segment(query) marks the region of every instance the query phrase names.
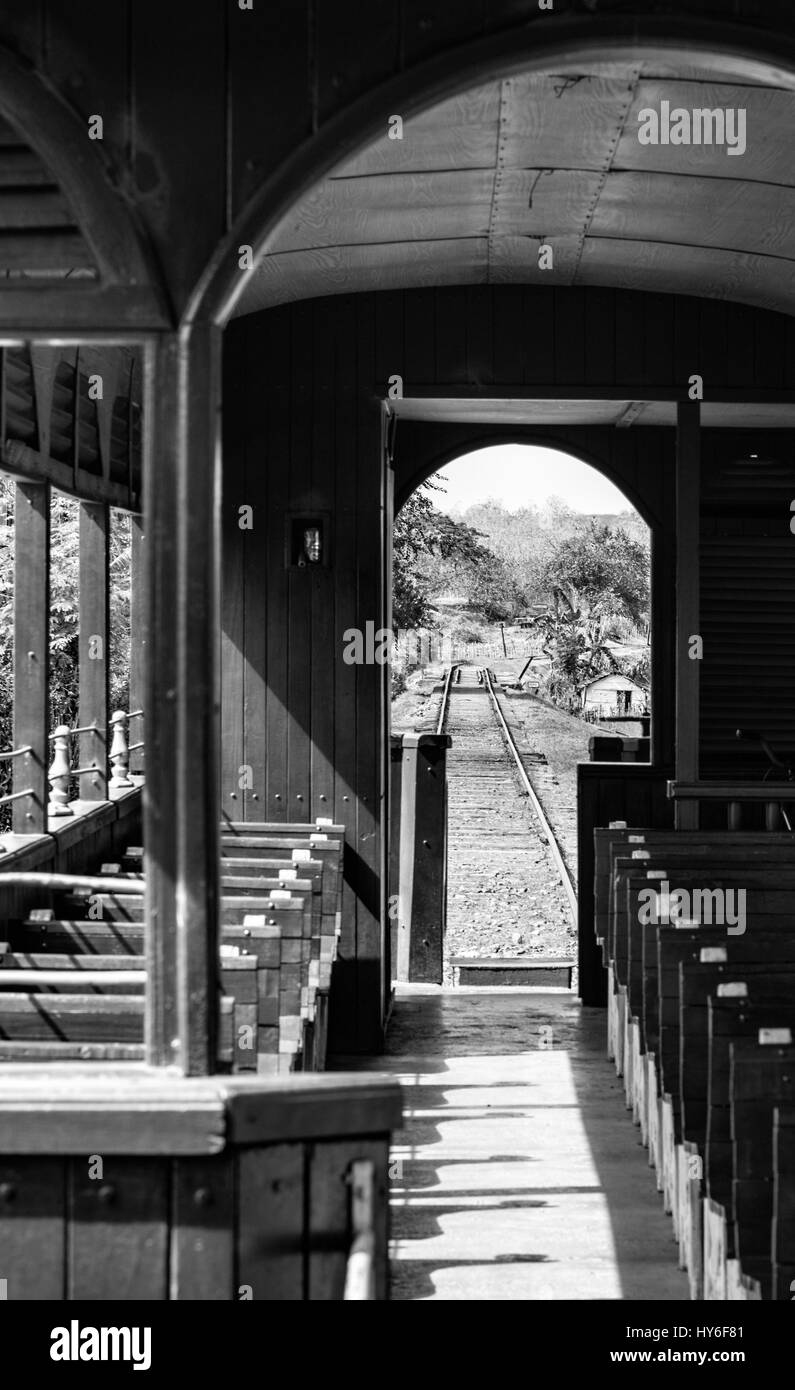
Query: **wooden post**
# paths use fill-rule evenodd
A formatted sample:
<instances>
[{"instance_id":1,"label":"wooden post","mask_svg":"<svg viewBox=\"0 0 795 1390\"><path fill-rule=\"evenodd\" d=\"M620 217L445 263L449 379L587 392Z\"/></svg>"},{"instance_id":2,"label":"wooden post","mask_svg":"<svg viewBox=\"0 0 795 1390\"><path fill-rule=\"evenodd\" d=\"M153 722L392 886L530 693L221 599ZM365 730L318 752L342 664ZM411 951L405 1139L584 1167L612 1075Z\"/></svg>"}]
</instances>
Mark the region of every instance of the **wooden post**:
<instances>
[{"instance_id":1,"label":"wooden post","mask_svg":"<svg viewBox=\"0 0 795 1390\"><path fill-rule=\"evenodd\" d=\"M128 774L130 757L128 744L127 723L127 714L122 711L117 711L111 716L112 740L110 750L110 760L112 771L109 785L116 788L133 786L133 784Z\"/></svg>"},{"instance_id":2,"label":"wooden post","mask_svg":"<svg viewBox=\"0 0 795 1390\"><path fill-rule=\"evenodd\" d=\"M15 500L14 649L14 748L29 746L31 751L13 761L13 788L15 792L32 788L32 795L13 802L13 830L18 833L44 833L47 828L46 816L49 797L48 690L49 653L49 573L50 549L49 484L17 484Z\"/></svg>"},{"instance_id":3,"label":"wooden post","mask_svg":"<svg viewBox=\"0 0 795 1390\"><path fill-rule=\"evenodd\" d=\"M390 734L390 769L389 840L388 898L387 927L385 935L385 949L388 944L389 955L388 964L390 981L397 976L399 925L400 851L403 739L403 734Z\"/></svg>"},{"instance_id":4,"label":"wooden post","mask_svg":"<svg viewBox=\"0 0 795 1390\"><path fill-rule=\"evenodd\" d=\"M399 913L396 979L442 984L446 899L446 866L447 844L446 808L446 749L452 744L449 735L403 734L400 846Z\"/></svg>"},{"instance_id":5,"label":"wooden post","mask_svg":"<svg viewBox=\"0 0 795 1390\"><path fill-rule=\"evenodd\" d=\"M147 354L144 400L144 503L147 634L145 695L147 762L144 802L147 904L146 953L151 965L146 1017L147 1058L151 1065L174 1065L185 1074L209 1074L215 1067L219 983L217 907L219 846L219 638L220 458L217 438L220 395L220 331L209 324L162 336Z\"/></svg>"},{"instance_id":6,"label":"wooden post","mask_svg":"<svg viewBox=\"0 0 795 1390\"><path fill-rule=\"evenodd\" d=\"M79 726L84 729L93 725L97 731L82 732L79 736L79 766L93 770L80 773L80 800L95 801L107 799L107 746L109 694L109 509L106 504L80 503L79 516Z\"/></svg>"},{"instance_id":7,"label":"wooden post","mask_svg":"<svg viewBox=\"0 0 795 1390\"><path fill-rule=\"evenodd\" d=\"M134 711L144 709L144 696L146 645L146 632L143 517L133 514L130 519L131 537L130 614L129 709ZM131 721L128 740L132 743L145 741L145 718L139 717ZM133 750L130 754L129 771L137 775L144 771L145 748Z\"/></svg>"},{"instance_id":8,"label":"wooden post","mask_svg":"<svg viewBox=\"0 0 795 1390\"><path fill-rule=\"evenodd\" d=\"M679 401L677 408L676 481L676 713L675 776L677 781L692 783L699 779L699 694L700 660L690 658L691 638L700 637L700 406L698 401ZM699 805L697 800L682 800L676 802L675 821L676 829L698 829Z\"/></svg>"},{"instance_id":9,"label":"wooden post","mask_svg":"<svg viewBox=\"0 0 795 1390\"><path fill-rule=\"evenodd\" d=\"M62 725L55 729L54 734L52 763L49 770L50 798L48 806L48 817L70 817L73 813L69 805L69 791L71 776L71 732L68 726Z\"/></svg>"}]
</instances>

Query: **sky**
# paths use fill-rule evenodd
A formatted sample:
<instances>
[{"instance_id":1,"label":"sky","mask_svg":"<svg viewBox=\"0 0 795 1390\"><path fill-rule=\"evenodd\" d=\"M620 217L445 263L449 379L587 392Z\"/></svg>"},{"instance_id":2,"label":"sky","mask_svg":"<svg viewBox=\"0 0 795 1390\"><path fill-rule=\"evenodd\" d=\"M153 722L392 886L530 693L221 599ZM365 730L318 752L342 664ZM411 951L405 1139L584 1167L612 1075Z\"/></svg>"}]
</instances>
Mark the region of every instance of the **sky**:
<instances>
[{"instance_id":1,"label":"sky","mask_svg":"<svg viewBox=\"0 0 795 1390\"><path fill-rule=\"evenodd\" d=\"M552 449L523 445L501 445L487 448L462 456L444 468L442 474L447 491L433 495L433 505L449 514L457 515L476 502L497 498L510 511L526 505L542 505L549 496L559 497L572 509L586 513L614 513L631 510L629 502L601 473L576 459Z\"/></svg>"}]
</instances>

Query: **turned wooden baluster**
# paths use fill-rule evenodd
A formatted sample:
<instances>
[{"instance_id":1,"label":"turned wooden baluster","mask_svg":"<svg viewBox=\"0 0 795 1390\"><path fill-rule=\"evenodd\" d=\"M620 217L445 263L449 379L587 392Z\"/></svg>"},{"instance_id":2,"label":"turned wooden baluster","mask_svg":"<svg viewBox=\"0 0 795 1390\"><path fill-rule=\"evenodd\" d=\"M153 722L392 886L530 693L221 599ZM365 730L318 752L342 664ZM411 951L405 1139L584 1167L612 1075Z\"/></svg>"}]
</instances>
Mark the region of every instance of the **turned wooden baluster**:
<instances>
[{"instance_id":1,"label":"turned wooden baluster","mask_svg":"<svg viewBox=\"0 0 795 1390\"><path fill-rule=\"evenodd\" d=\"M48 774L51 789L47 815L54 817L72 816L73 812L68 804L71 772L71 730L66 726L58 726L53 733L54 745L53 758Z\"/></svg>"},{"instance_id":2,"label":"turned wooden baluster","mask_svg":"<svg viewBox=\"0 0 795 1390\"><path fill-rule=\"evenodd\" d=\"M109 783L110 787L128 787L133 785L129 773L129 755L126 712L117 711L112 715L110 723L113 731L110 753L110 759L112 774Z\"/></svg>"}]
</instances>

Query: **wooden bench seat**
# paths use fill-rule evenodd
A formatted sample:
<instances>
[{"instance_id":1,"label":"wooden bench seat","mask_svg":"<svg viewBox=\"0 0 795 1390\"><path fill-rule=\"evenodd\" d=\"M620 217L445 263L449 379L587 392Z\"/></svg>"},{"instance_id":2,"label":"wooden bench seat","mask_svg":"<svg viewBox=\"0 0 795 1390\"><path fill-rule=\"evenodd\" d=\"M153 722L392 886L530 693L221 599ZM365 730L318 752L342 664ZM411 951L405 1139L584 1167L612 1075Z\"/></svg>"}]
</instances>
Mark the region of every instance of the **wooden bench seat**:
<instances>
[{"instance_id":1,"label":"wooden bench seat","mask_svg":"<svg viewBox=\"0 0 795 1390\"><path fill-rule=\"evenodd\" d=\"M731 1097L733 1173L732 1184L734 1237L737 1257L744 1272L760 1279L763 1297L790 1298L789 1290L774 1289L772 1285L772 1235L774 1218L773 1153L773 1126L776 1107L795 1102L795 1045L762 1044L750 1039L739 1039L731 1043L730 1083Z\"/></svg>"},{"instance_id":2,"label":"wooden bench seat","mask_svg":"<svg viewBox=\"0 0 795 1390\"><path fill-rule=\"evenodd\" d=\"M225 1053L234 1069L266 1071L322 1068L325 1064L329 995L341 919L344 830L333 826L224 825L220 885L220 973L223 1007L230 1019ZM18 976L16 986L0 978L0 998L8 1000L9 1028L35 1030L38 996L74 999L141 997L145 983L143 857L141 846L130 846L113 861L104 861L94 876L59 876L37 891L41 903L22 920L8 922L5 970ZM86 1024L86 1041L105 1042L99 1024L90 1016ZM47 1042L54 1025L42 1016L39 1042ZM104 962L90 975L86 962ZM15 1003L14 995L28 996L28 1004ZM127 961L136 958L132 975Z\"/></svg>"},{"instance_id":3,"label":"wooden bench seat","mask_svg":"<svg viewBox=\"0 0 795 1390\"><path fill-rule=\"evenodd\" d=\"M773 1134L773 1202L774 1212L772 1230L772 1285L776 1298L781 1301L791 1301L795 1283L795 1106L780 1102L774 1109Z\"/></svg>"},{"instance_id":4,"label":"wooden bench seat","mask_svg":"<svg viewBox=\"0 0 795 1390\"><path fill-rule=\"evenodd\" d=\"M795 1211L795 1200L785 1156L778 1185L774 1184L775 1105L790 1105L793 1052L758 1040L791 1038L795 1017L795 840L785 833L715 831L671 832L617 825L595 833L594 926L608 969L608 1050L624 1080L627 1103L639 1125L680 1245L680 1262L688 1271L692 1297L747 1299L786 1295L775 1268L790 1269L791 1244L770 1242L770 1228L786 1231L787 1212ZM710 914L727 905L715 893L744 893L744 901L729 897L728 906L744 908L744 921L710 922ZM668 924L666 891L686 890L684 910L691 919ZM736 1053L740 1088L730 1094L729 1069ZM757 1076L757 1092L751 1096L749 1075Z\"/></svg>"}]
</instances>

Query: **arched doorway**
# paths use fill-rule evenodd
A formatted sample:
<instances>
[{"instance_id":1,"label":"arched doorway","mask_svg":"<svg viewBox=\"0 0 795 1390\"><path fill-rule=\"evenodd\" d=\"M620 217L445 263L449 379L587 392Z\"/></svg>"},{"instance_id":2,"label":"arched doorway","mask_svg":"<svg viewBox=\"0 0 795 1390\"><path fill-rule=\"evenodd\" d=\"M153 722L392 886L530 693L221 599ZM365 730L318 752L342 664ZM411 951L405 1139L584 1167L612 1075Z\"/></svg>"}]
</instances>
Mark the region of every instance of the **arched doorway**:
<instances>
[{"instance_id":1,"label":"arched doorway","mask_svg":"<svg viewBox=\"0 0 795 1390\"><path fill-rule=\"evenodd\" d=\"M424 782L432 792L424 833L443 809L435 790L443 756L446 760L446 826L438 834L446 847L446 874L420 885L412 879L401 839L409 825L390 824L390 906L393 979L432 979L455 983L529 983L550 960L548 979L567 981L564 961L576 952L577 763L593 760L649 761L650 668L649 531L624 494L598 471L561 450L505 444L452 450L449 464L406 497L396 515L392 592L393 652L391 722L393 777L413 768L415 734L427 749L431 782L418 773L417 797ZM446 922L442 941L430 941L425 951L408 953L399 925L408 914L407 892L416 908L415 932L433 938L435 916ZM445 753L433 753L428 735L434 733L453 743Z\"/></svg>"}]
</instances>

